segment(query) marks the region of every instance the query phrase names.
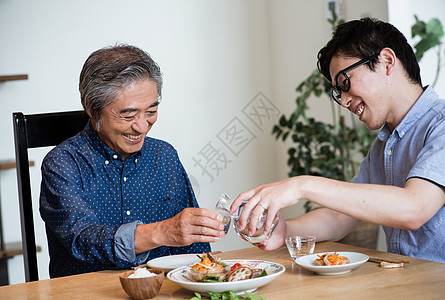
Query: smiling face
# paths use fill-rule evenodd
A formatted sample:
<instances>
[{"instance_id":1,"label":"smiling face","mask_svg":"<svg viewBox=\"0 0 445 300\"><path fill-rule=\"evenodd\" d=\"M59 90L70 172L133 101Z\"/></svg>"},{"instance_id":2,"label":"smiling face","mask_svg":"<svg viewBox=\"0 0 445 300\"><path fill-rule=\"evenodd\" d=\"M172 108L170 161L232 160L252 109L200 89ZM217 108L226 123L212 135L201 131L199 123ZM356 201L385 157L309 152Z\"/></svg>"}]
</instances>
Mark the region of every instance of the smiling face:
<instances>
[{"instance_id":1,"label":"smiling face","mask_svg":"<svg viewBox=\"0 0 445 300\"><path fill-rule=\"evenodd\" d=\"M113 150L121 155L124 160L131 154L139 151L142 147L145 137L157 119L158 103L159 105L157 87L155 83L147 78L134 83L123 89L121 93L117 95L117 100L104 108L100 128L98 132L99 137ZM98 127L93 124L96 129Z\"/></svg>"},{"instance_id":2,"label":"smiling face","mask_svg":"<svg viewBox=\"0 0 445 300\"><path fill-rule=\"evenodd\" d=\"M385 80L386 76L381 72L384 72L380 63L377 63L374 71L371 71L367 65L362 65L354 69L347 72L350 82L350 87L348 91L341 93L341 105L346 108L359 117L360 120L365 123L368 128L372 130L381 128L387 121L388 102L385 98L384 88L389 84ZM359 61L360 59L335 55L332 57L330 65L330 74L333 79L333 87L336 84L335 79L337 74L341 71Z\"/></svg>"}]
</instances>

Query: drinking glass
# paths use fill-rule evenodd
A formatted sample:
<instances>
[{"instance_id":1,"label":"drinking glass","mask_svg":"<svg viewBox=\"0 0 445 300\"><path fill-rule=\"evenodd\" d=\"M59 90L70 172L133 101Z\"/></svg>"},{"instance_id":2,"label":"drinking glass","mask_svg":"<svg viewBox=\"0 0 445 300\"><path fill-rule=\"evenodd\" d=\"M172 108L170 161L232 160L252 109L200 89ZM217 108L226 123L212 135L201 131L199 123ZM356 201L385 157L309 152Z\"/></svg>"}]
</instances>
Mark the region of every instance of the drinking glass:
<instances>
[{"instance_id":1,"label":"drinking glass","mask_svg":"<svg viewBox=\"0 0 445 300\"><path fill-rule=\"evenodd\" d=\"M267 216L267 210L268 209L264 210L257 223L257 229L253 235L248 235L248 225L242 230L239 229L238 223L239 217L242 211L244 206L247 202L246 200L241 204L236 212L232 215L229 214L229 210L231 205L233 201L227 194L223 193L220 196L218 201L216 205L216 210L223 218L222 222L224 225L224 230L227 235L231 221L236 233L242 238L246 240L251 243L258 243L267 239L271 236L277 225L280 219L277 214L274 219L272 224L271 229L267 235L263 233L266 220ZM248 222L248 224L250 220L250 216Z\"/></svg>"},{"instance_id":2,"label":"drinking glass","mask_svg":"<svg viewBox=\"0 0 445 300\"><path fill-rule=\"evenodd\" d=\"M312 235L307 235L303 236L291 236L286 238L285 241L289 253L293 260L295 261L298 257L306 255L312 254L315 248L316 241L316 237Z\"/></svg>"},{"instance_id":3,"label":"drinking glass","mask_svg":"<svg viewBox=\"0 0 445 300\"><path fill-rule=\"evenodd\" d=\"M217 203L215 207L217 212L223 217L223 220L221 221L224 226L224 231L226 235L228 233L231 222L231 221L234 216L230 215L229 212L230 206L232 201L228 195L224 193L222 194L221 194Z\"/></svg>"}]
</instances>

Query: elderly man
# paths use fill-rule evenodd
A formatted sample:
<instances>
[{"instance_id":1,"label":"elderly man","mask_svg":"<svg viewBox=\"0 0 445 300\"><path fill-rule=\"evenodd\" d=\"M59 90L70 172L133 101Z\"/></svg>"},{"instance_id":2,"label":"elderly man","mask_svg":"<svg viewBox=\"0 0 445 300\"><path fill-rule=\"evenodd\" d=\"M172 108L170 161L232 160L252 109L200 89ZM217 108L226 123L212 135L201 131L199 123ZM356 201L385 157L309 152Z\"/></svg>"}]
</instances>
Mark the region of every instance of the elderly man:
<instances>
[{"instance_id":1,"label":"elderly man","mask_svg":"<svg viewBox=\"0 0 445 300\"><path fill-rule=\"evenodd\" d=\"M174 148L166 142L145 136L157 120L162 86L162 75L158 66L147 53L136 47L127 45L119 45L94 51L86 61L81 72L79 88L83 107L90 117L90 121L83 131L54 148L45 158L42 165L42 178L40 202L40 212L46 226L50 256L50 277L63 276L106 269L129 268L156 257L182 253L199 253L210 251L209 242L215 242L224 234L220 215L208 209L199 208L187 175Z\"/></svg>"},{"instance_id":2,"label":"elderly man","mask_svg":"<svg viewBox=\"0 0 445 300\"><path fill-rule=\"evenodd\" d=\"M235 201L230 212L234 212L242 201L250 200L245 206L240 221L240 228L246 226L248 214L252 212L252 222L248 225L251 233L255 227L257 216L268 207L268 218L266 230L269 230L272 219L280 208L295 204L301 199L307 199L324 207L292 220L281 223L270 240L258 245L264 249L275 249L283 245L285 236L296 234L315 234L318 241L340 239L354 228L361 220L383 225L389 252L426 259L445 262L445 119L445 101L439 98L431 87L422 87L419 66L412 49L403 34L390 24L369 18L347 22L337 27L331 40L318 52L318 65L321 72L332 84L332 100L351 111L371 130L382 128L372 147L362 163L359 172L350 183L312 176L299 176L259 187L241 194Z\"/></svg>"}]
</instances>

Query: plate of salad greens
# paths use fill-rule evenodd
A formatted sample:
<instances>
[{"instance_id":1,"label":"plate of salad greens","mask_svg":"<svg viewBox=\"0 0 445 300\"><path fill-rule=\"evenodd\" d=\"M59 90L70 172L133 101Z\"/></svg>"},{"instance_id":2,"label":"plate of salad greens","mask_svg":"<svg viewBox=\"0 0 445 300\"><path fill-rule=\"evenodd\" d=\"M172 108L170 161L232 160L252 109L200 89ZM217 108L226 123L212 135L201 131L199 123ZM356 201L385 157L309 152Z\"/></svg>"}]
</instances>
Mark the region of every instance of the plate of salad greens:
<instances>
[{"instance_id":1,"label":"plate of salad greens","mask_svg":"<svg viewBox=\"0 0 445 300\"><path fill-rule=\"evenodd\" d=\"M196 292L205 293L221 293L227 291L232 291L238 295L246 292L250 293L260 287L267 284L282 274L285 270L284 266L274 262L259 260L221 260L215 257L203 255L200 262L174 269L167 274L167 278L176 283L183 288Z\"/></svg>"}]
</instances>

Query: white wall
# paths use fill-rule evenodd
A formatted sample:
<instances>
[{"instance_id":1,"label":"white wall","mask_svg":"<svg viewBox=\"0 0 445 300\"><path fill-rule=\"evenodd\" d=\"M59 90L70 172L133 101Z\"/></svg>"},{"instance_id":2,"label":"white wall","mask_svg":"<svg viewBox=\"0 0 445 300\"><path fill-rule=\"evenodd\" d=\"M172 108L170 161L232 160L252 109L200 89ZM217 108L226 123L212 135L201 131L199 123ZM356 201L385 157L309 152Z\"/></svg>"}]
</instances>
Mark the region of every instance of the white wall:
<instances>
[{"instance_id":1,"label":"white wall","mask_svg":"<svg viewBox=\"0 0 445 300\"><path fill-rule=\"evenodd\" d=\"M301 0L232 0L222 1L188 0L170 0L92 1L88 0L64 1L0 0L0 75L28 73L29 80L0 83L0 120L2 144L0 148L0 161L14 158L12 123L12 112L19 111L26 113L72 110L81 108L77 87L79 73L84 61L91 52L101 47L119 42L134 44L148 51L159 64L164 74L163 102L160 107L159 119L149 135L169 141L176 147L196 189L200 206L212 208L220 192L226 192L233 196L260 184L285 178L287 173L286 160L286 146L275 141L270 132L279 112L292 111L294 107L295 88L315 67L317 50L330 38L330 29L325 19L324 0L309 1ZM15 170L1 172L1 202L6 242L18 241L20 237ZM387 20L386 0L372 1L344 0L346 19L359 18L365 14ZM194 159L203 159L202 152L209 143L230 161L218 174L209 168L212 179L196 166ZM221 135L234 121L239 128L243 123L246 141L244 149L228 144L236 154L232 153L224 143L230 142ZM38 241L44 250L39 255L41 278L48 278L46 241L42 221L37 217ZM38 165L31 170L36 214L38 205L39 166L45 151L31 150L30 156ZM248 117L253 108L257 108L260 100L268 104L272 114L258 126ZM230 232L228 237L213 245L214 249L226 250L250 246ZM23 282L22 256L9 260L10 283ZM291 217L302 214L301 209L297 206L286 211L286 216ZM330 115L322 111L314 110L311 112Z\"/></svg>"}]
</instances>

